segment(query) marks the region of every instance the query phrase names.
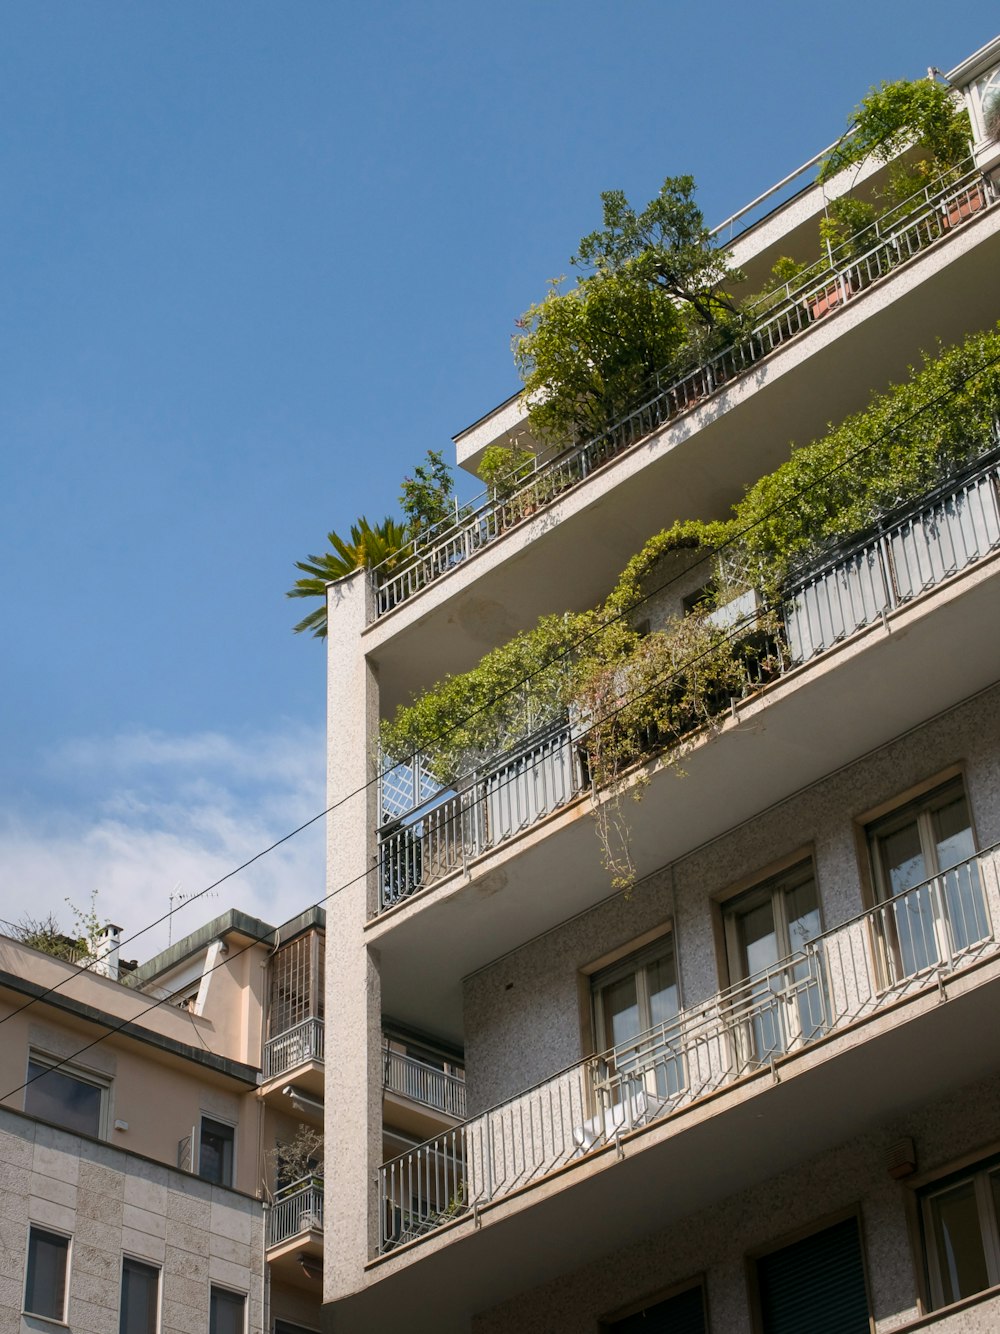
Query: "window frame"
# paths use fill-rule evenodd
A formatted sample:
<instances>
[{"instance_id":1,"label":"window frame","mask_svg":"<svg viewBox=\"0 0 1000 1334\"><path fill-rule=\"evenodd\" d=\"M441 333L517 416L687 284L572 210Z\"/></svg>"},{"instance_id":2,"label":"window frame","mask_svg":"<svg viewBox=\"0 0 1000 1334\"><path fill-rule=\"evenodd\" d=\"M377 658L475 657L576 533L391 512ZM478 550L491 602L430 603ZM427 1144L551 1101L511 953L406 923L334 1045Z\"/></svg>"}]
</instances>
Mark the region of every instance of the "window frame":
<instances>
[{"instance_id":1,"label":"window frame","mask_svg":"<svg viewBox=\"0 0 1000 1334\"><path fill-rule=\"evenodd\" d=\"M752 1334L766 1334L761 1309L761 1296L758 1275L758 1263L763 1259L851 1219L856 1221L867 1305L870 1334L875 1334L876 1328L873 1312L872 1291L862 1208L859 1202L803 1224L762 1245L751 1248L745 1253L744 1262Z\"/></svg>"},{"instance_id":2,"label":"window frame","mask_svg":"<svg viewBox=\"0 0 1000 1334\"><path fill-rule=\"evenodd\" d=\"M68 1325L73 1236L69 1233L29 1221L22 1289L21 1315L62 1325ZM63 1288L62 1313L58 1316L29 1309L28 1303L29 1289L29 1280L32 1270L32 1240L36 1235L65 1242L63 1273Z\"/></svg>"},{"instance_id":3,"label":"window frame","mask_svg":"<svg viewBox=\"0 0 1000 1334\"><path fill-rule=\"evenodd\" d=\"M614 1334L615 1328L632 1316L695 1289L700 1289L704 1316L704 1326L706 1333L711 1329L707 1281L706 1273L701 1272L657 1290L599 1317L598 1324L599 1334Z\"/></svg>"},{"instance_id":4,"label":"window frame","mask_svg":"<svg viewBox=\"0 0 1000 1334\"><path fill-rule=\"evenodd\" d=\"M222 1284L210 1283L209 1300L209 1319L208 1330L209 1334L218 1334L214 1319L215 1313L214 1306L216 1295L220 1294L227 1298L237 1298L241 1301L243 1315L242 1326L242 1334L247 1334L248 1326L248 1310L249 1306L248 1293L228 1287Z\"/></svg>"},{"instance_id":5,"label":"window frame","mask_svg":"<svg viewBox=\"0 0 1000 1334\"><path fill-rule=\"evenodd\" d=\"M773 1024L766 1007L761 1014L755 1014L753 980L767 975L776 976L782 962L791 956L785 894L810 879L814 888L818 929L812 939L821 937L826 929L814 848L811 844L795 850L732 885L713 900L713 915L720 991L727 993L739 988L729 1003L732 1016L738 1020L730 1029L730 1059L739 1067L754 1068L800 1050L818 1037L825 1009L821 1003L819 1024L814 1022L807 1033L801 1003L811 987L824 988L821 967L812 979L792 977L789 986L794 994L794 1003L773 1012L789 1017L783 1021L787 1043L768 1044L765 1029ZM738 908L759 896L761 902L780 903L779 911L772 910L779 957L766 969L743 973L737 965L742 952L738 931ZM772 989L778 998L789 988ZM811 1000L807 1018L813 1018Z\"/></svg>"},{"instance_id":6,"label":"window frame","mask_svg":"<svg viewBox=\"0 0 1000 1334\"><path fill-rule=\"evenodd\" d=\"M901 931L896 919L905 920L904 904L885 907L933 881L940 885L951 868L940 868L932 822L934 814L960 795L965 806L974 857L981 850L972 801L963 763L953 764L854 819L861 873L864 906L872 915L869 922L870 943L880 989L890 989L908 978L932 973L953 956L951 938L957 924L941 905L941 889L929 889L931 903L915 910L922 923L917 935L909 926ZM911 889L893 893L887 881L880 841L912 824L916 827L926 875ZM928 938L933 940L937 958L913 967L907 967L907 949L915 956ZM972 941L957 944L955 953L962 953ZM930 925L922 925L925 914Z\"/></svg>"},{"instance_id":7,"label":"window frame","mask_svg":"<svg viewBox=\"0 0 1000 1334\"><path fill-rule=\"evenodd\" d=\"M108 1075L54 1055L35 1047L29 1047L26 1065L26 1079L24 1091L23 1110L26 1115L68 1131L100 1140L107 1140L111 1119L111 1098L113 1079ZM98 1090L100 1097L98 1117L98 1127L96 1133L47 1118L29 1106L29 1099L36 1082L40 1083L44 1076L31 1074L32 1064L43 1068L46 1072L50 1072Z\"/></svg>"},{"instance_id":8,"label":"window frame","mask_svg":"<svg viewBox=\"0 0 1000 1334\"><path fill-rule=\"evenodd\" d=\"M237 1172L237 1140L238 1128L237 1124L202 1111L199 1116L197 1142L197 1169L194 1175L212 1184L231 1189L235 1187ZM204 1145L204 1134L206 1121L231 1132L230 1145L229 1179L216 1180L202 1172L202 1157Z\"/></svg>"},{"instance_id":9,"label":"window frame","mask_svg":"<svg viewBox=\"0 0 1000 1334\"><path fill-rule=\"evenodd\" d=\"M949 1163L946 1167L908 1180L910 1207L908 1212L919 1283L919 1300L924 1313L933 1313L952 1306L975 1300L1000 1282L1000 1211L994 1208L993 1217L988 1219L987 1232L991 1246L987 1248L983 1231L984 1189L988 1175L1000 1172L1000 1144L994 1144L985 1151L977 1150ZM976 1182L977 1209L988 1277L993 1278L986 1288L945 1302L939 1273L930 1204L934 1197L968 1181Z\"/></svg>"},{"instance_id":10,"label":"window frame","mask_svg":"<svg viewBox=\"0 0 1000 1334\"><path fill-rule=\"evenodd\" d=\"M155 1312L153 1330L148 1334L158 1334L162 1326L163 1275L162 1266L147 1258L128 1252L123 1252L121 1260L119 1297L119 1334L129 1334L122 1326L124 1314L125 1278L126 1266L130 1264L150 1271L156 1275L156 1289Z\"/></svg>"}]
</instances>

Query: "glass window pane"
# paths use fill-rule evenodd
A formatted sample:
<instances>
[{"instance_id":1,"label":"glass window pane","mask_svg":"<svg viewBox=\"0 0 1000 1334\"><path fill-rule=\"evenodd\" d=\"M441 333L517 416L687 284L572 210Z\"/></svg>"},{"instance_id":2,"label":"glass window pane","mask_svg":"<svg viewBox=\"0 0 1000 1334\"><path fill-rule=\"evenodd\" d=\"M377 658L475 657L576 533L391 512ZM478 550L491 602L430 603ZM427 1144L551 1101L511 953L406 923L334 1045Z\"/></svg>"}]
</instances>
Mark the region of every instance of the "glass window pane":
<instances>
[{"instance_id":1,"label":"glass window pane","mask_svg":"<svg viewBox=\"0 0 1000 1334\"><path fill-rule=\"evenodd\" d=\"M801 952L806 943L820 934L820 919L815 880L811 877L786 891L784 898L790 953L795 954Z\"/></svg>"},{"instance_id":2,"label":"glass window pane","mask_svg":"<svg viewBox=\"0 0 1000 1334\"><path fill-rule=\"evenodd\" d=\"M69 1238L32 1228L30 1232L24 1306L25 1312L58 1320L65 1319L65 1293Z\"/></svg>"},{"instance_id":3,"label":"glass window pane","mask_svg":"<svg viewBox=\"0 0 1000 1334\"><path fill-rule=\"evenodd\" d=\"M919 884L927 878L926 863L920 840L918 824L915 819L897 831L885 835L879 840L880 852L887 890L890 897L903 892Z\"/></svg>"},{"instance_id":4,"label":"glass window pane","mask_svg":"<svg viewBox=\"0 0 1000 1334\"><path fill-rule=\"evenodd\" d=\"M947 1304L985 1289L989 1283L974 1182L970 1180L932 1198L930 1202L934 1239L942 1290L942 1303Z\"/></svg>"},{"instance_id":5,"label":"glass window pane","mask_svg":"<svg viewBox=\"0 0 1000 1334\"><path fill-rule=\"evenodd\" d=\"M157 1325L159 1282L159 1269L126 1256L123 1260L119 1334L156 1334Z\"/></svg>"},{"instance_id":6,"label":"glass window pane","mask_svg":"<svg viewBox=\"0 0 1000 1334\"><path fill-rule=\"evenodd\" d=\"M934 813L934 824L938 870L943 871L973 856L975 851L967 804L963 794Z\"/></svg>"},{"instance_id":7,"label":"glass window pane","mask_svg":"<svg viewBox=\"0 0 1000 1334\"><path fill-rule=\"evenodd\" d=\"M233 1182L233 1161L234 1127L203 1117L201 1125L199 1160L199 1175L207 1180L220 1185L231 1186Z\"/></svg>"},{"instance_id":8,"label":"glass window pane","mask_svg":"<svg viewBox=\"0 0 1000 1334\"><path fill-rule=\"evenodd\" d=\"M28 1114L78 1132L98 1137L101 1131L101 1114L104 1089L61 1070L50 1069L46 1064L30 1059L28 1063L28 1082L25 1092L25 1110Z\"/></svg>"},{"instance_id":9,"label":"glass window pane","mask_svg":"<svg viewBox=\"0 0 1000 1334\"><path fill-rule=\"evenodd\" d=\"M648 1028L671 1021L678 1014L678 1001L674 961L672 955L652 961L646 968L646 978L650 1010Z\"/></svg>"},{"instance_id":10,"label":"glass window pane","mask_svg":"<svg viewBox=\"0 0 1000 1334\"><path fill-rule=\"evenodd\" d=\"M602 989L601 996L604 1025L604 1041L606 1046L615 1047L633 1041L641 1031L635 974L611 983Z\"/></svg>"},{"instance_id":11,"label":"glass window pane","mask_svg":"<svg viewBox=\"0 0 1000 1334\"><path fill-rule=\"evenodd\" d=\"M211 1289L210 1334L244 1334L245 1318L245 1295L216 1288Z\"/></svg>"},{"instance_id":12,"label":"glass window pane","mask_svg":"<svg viewBox=\"0 0 1000 1334\"><path fill-rule=\"evenodd\" d=\"M778 961L779 953L771 897L765 901L738 914L737 918L743 965L742 976L751 976L770 967Z\"/></svg>"}]
</instances>

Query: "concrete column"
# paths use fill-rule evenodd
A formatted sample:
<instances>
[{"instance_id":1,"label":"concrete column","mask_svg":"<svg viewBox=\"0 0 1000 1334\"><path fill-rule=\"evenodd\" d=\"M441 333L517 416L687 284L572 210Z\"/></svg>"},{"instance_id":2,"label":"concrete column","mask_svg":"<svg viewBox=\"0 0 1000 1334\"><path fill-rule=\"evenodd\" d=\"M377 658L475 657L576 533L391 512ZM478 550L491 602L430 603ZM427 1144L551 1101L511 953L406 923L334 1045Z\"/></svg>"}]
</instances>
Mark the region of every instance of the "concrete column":
<instances>
[{"instance_id":1,"label":"concrete column","mask_svg":"<svg viewBox=\"0 0 1000 1334\"><path fill-rule=\"evenodd\" d=\"M377 752L378 690L374 672L365 659L362 642L370 589L368 574L360 571L336 583L328 590L328 803L332 808L327 828L325 1067L325 1224L324 1301L331 1302L364 1286L364 1264L373 1255L380 1209L376 1184L381 1157L381 999L377 961L365 947L362 928L374 911L377 890L374 870L377 791L374 782Z\"/></svg>"}]
</instances>

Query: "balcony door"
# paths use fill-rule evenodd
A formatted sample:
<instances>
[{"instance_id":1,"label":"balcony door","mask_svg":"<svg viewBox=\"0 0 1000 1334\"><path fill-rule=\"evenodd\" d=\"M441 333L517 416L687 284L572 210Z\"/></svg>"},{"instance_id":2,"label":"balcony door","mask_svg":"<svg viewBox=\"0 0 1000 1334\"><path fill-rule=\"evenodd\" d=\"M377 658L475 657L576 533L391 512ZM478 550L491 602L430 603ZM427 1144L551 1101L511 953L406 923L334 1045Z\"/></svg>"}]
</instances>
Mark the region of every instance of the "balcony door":
<instances>
[{"instance_id":1,"label":"balcony door","mask_svg":"<svg viewBox=\"0 0 1000 1334\"><path fill-rule=\"evenodd\" d=\"M823 983L818 956L805 950L808 943L820 934L821 925L815 878L811 860L769 879L727 904L724 913L725 935L731 985L730 1008L734 1018L735 1058L739 1067L764 1062L817 1036L823 1030L825 1009Z\"/></svg>"},{"instance_id":2,"label":"balcony door","mask_svg":"<svg viewBox=\"0 0 1000 1334\"><path fill-rule=\"evenodd\" d=\"M678 992L672 939L668 937L593 976L592 986L596 1032L599 1046L608 1053L605 1072L611 1104L625 1104L634 1099L636 1115L650 1098L660 1101L676 1096L685 1085L683 1062L678 1025Z\"/></svg>"},{"instance_id":3,"label":"balcony door","mask_svg":"<svg viewBox=\"0 0 1000 1334\"><path fill-rule=\"evenodd\" d=\"M975 843L962 778L957 778L869 825L867 832L878 901L889 905L875 920L887 985L943 963L982 939L989 931L974 853Z\"/></svg>"}]
</instances>

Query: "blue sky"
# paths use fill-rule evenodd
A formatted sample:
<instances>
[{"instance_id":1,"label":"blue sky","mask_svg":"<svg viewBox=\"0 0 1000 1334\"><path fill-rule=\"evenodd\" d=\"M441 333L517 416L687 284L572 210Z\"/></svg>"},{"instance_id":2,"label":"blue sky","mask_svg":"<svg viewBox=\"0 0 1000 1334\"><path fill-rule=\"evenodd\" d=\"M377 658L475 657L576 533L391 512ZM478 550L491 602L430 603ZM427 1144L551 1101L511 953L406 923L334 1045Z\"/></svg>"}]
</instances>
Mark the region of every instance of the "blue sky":
<instances>
[{"instance_id":1,"label":"blue sky","mask_svg":"<svg viewBox=\"0 0 1000 1334\"><path fill-rule=\"evenodd\" d=\"M296 559L322 548L326 531L393 511L404 473L517 387L508 346L515 317L564 271L579 237L599 223L599 191L617 186L644 203L667 174L694 173L708 223L718 222L838 136L851 108L874 82L949 68L996 34L996 5L844 0L833 10L793 3L681 5L671 0L509 0L505 3L206 0L27 0L6 4L0 65L2 302L0 306L0 572L2 731L0 778L0 919L87 906L91 895L130 932L322 808L325 663L320 645L290 632L309 604L286 602ZM174 937L234 903L276 922L323 893L322 840L316 828L180 917ZM162 931L134 944L140 957L164 942Z\"/></svg>"}]
</instances>

